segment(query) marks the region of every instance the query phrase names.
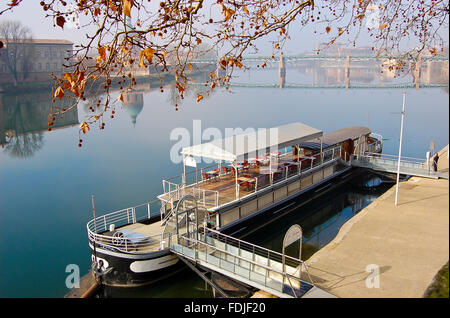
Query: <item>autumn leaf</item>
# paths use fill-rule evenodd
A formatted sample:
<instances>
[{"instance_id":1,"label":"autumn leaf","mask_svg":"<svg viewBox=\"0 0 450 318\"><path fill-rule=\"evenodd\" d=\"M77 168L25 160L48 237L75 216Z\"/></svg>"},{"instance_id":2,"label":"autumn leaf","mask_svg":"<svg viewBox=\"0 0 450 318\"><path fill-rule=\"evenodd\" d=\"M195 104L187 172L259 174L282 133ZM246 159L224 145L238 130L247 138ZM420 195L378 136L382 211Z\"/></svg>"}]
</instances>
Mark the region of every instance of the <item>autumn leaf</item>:
<instances>
[{"instance_id":1,"label":"autumn leaf","mask_svg":"<svg viewBox=\"0 0 450 318\"><path fill-rule=\"evenodd\" d=\"M343 29L339 29L338 34L340 35L344 33L344 30Z\"/></svg>"},{"instance_id":2,"label":"autumn leaf","mask_svg":"<svg viewBox=\"0 0 450 318\"><path fill-rule=\"evenodd\" d=\"M13 6L17 6L18 4L18 0L12 0L10 4L8 4L8 6L13 7Z\"/></svg>"},{"instance_id":3,"label":"autumn leaf","mask_svg":"<svg viewBox=\"0 0 450 318\"><path fill-rule=\"evenodd\" d=\"M235 11L231 9L226 7L222 4L222 14L225 18L226 21L228 21L232 16L235 12Z\"/></svg>"},{"instance_id":4,"label":"autumn leaf","mask_svg":"<svg viewBox=\"0 0 450 318\"><path fill-rule=\"evenodd\" d=\"M119 101L123 102L124 100L123 95L121 92L120 95L118 97L118 101Z\"/></svg>"},{"instance_id":5,"label":"autumn leaf","mask_svg":"<svg viewBox=\"0 0 450 318\"><path fill-rule=\"evenodd\" d=\"M181 84L177 82L176 84L177 90L178 88L179 93L183 93L185 89L184 88Z\"/></svg>"},{"instance_id":6,"label":"autumn leaf","mask_svg":"<svg viewBox=\"0 0 450 318\"><path fill-rule=\"evenodd\" d=\"M64 96L64 90L60 85L56 90L54 94L55 99L57 97L61 100Z\"/></svg>"},{"instance_id":7,"label":"autumn leaf","mask_svg":"<svg viewBox=\"0 0 450 318\"><path fill-rule=\"evenodd\" d=\"M64 17L62 16L58 16L56 19L56 24L62 28L63 28L66 21Z\"/></svg>"},{"instance_id":8,"label":"autumn leaf","mask_svg":"<svg viewBox=\"0 0 450 318\"><path fill-rule=\"evenodd\" d=\"M242 68L243 64L240 62L236 60L234 62L235 66L240 67L238 68Z\"/></svg>"},{"instance_id":9,"label":"autumn leaf","mask_svg":"<svg viewBox=\"0 0 450 318\"><path fill-rule=\"evenodd\" d=\"M387 24L382 24L382 26L381 24L379 28L382 29L386 28L387 26Z\"/></svg>"},{"instance_id":10,"label":"autumn leaf","mask_svg":"<svg viewBox=\"0 0 450 318\"><path fill-rule=\"evenodd\" d=\"M85 135L87 131L90 130L89 124L86 122L82 122L80 126L80 128Z\"/></svg>"},{"instance_id":11,"label":"autumn leaf","mask_svg":"<svg viewBox=\"0 0 450 318\"><path fill-rule=\"evenodd\" d=\"M261 66L263 68L267 66L266 62L263 62Z\"/></svg>"},{"instance_id":12,"label":"autumn leaf","mask_svg":"<svg viewBox=\"0 0 450 318\"><path fill-rule=\"evenodd\" d=\"M214 89L216 87L216 83L214 81L211 85L211 89Z\"/></svg>"},{"instance_id":13,"label":"autumn leaf","mask_svg":"<svg viewBox=\"0 0 450 318\"><path fill-rule=\"evenodd\" d=\"M131 0L123 0L123 14L131 18L131 8L133 5L133 1Z\"/></svg>"},{"instance_id":14,"label":"autumn leaf","mask_svg":"<svg viewBox=\"0 0 450 318\"><path fill-rule=\"evenodd\" d=\"M326 32L329 33L330 33L331 29L328 25L326 28Z\"/></svg>"},{"instance_id":15,"label":"autumn leaf","mask_svg":"<svg viewBox=\"0 0 450 318\"><path fill-rule=\"evenodd\" d=\"M193 67L191 63L188 64L188 69L191 70L192 70Z\"/></svg>"},{"instance_id":16,"label":"autumn leaf","mask_svg":"<svg viewBox=\"0 0 450 318\"><path fill-rule=\"evenodd\" d=\"M201 101L203 98L203 96L199 94L197 96L197 102Z\"/></svg>"},{"instance_id":17,"label":"autumn leaf","mask_svg":"<svg viewBox=\"0 0 450 318\"><path fill-rule=\"evenodd\" d=\"M98 49L99 57L102 59L100 60L106 61L106 47L104 46L100 46L102 47L98 47Z\"/></svg>"},{"instance_id":18,"label":"autumn leaf","mask_svg":"<svg viewBox=\"0 0 450 318\"><path fill-rule=\"evenodd\" d=\"M247 14L249 14L249 11L245 5L243 8L243 11Z\"/></svg>"},{"instance_id":19,"label":"autumn leaf","mask_svg":"<svg viewBox=\"0 0 450 318\"><path fill-rule=\"evenodd\" d=\"M155 51L155 50L151 48L146 48L140 52L139 63L138 62L139 67L144 68L144 69L147 67L144 62L144 57L146 58L150 65L151 63L152 65L152 61Z\"/></svg>"},{"instance_id":20,"label":"autumn leaf","mask_svg":"<svg viewBox=\"0 0 450 318\"><path fill-rule=\"evenodd\" d=\"M202 42L203 41L199 38L196 38L196 41L197 45L201 44Z\"/></svg>"}]
</instances>

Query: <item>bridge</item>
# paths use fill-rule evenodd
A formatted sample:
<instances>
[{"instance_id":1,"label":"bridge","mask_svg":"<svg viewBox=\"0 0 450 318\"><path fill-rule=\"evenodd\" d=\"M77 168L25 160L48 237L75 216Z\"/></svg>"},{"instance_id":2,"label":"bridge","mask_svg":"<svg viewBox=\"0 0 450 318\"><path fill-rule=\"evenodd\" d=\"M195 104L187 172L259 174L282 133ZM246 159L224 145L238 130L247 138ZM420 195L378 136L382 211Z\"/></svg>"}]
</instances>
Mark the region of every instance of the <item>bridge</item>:
<instances>
[{"instance_id":1,"label":"bridge","mask_svg":"<svg viewBox=\"0 0 450 318\"><path fill-rule=\"evenodd\" d=\"M281 298L334 298L336 297L316 287L308 271L308 267L302 260L291 257L221 233L200 224L199 216L203 218L196 205L194 196L186 195L180 200L166 222L170 229L165 234L170 250L177 255L190 267L209 283L226 297L225 293L213 282L206 279L201 270L211 271L223 275L241 283L267 292ZM183 211L178 210L183 206ZM190 205L187 209L186 204Z\"/></svg>"},{"instance_id":2,"label":"bridge","mask_svg":"<svg viewBox=\"0 0 450 318\"><path fill-rule=\"evenodd\" d=\"M348 83L344 84L331 84L327 85L323 84L307 84L287 83L283 83L282 88L299 89L397 89L416 88L416 83L391 83L383 84L385 83L375 84L352 84ZM281 86L280 84L272 83L229 83L230 87L257 88L280 88ZM444 88L448 87L448 84L420 84L420 88ZM189 83L190 85L198 87L205 87L209 85L206 83Z\"/></svg>"},{"instance_id":3,"label":"bridge","mask_svg":"<svg viewBox=\"0 0 450 318\"><path fill-rule=\"evenodd\" d=\"M301 60L306 61L329 60L335 60L344 61L350 59L353 61L378 61L398 59L402 59L401 57L385 56L361 55L335 55L305 54L298 55L292 55L270 56L247 56L242 58L242 61L252 62L267 61L277 62L281 57L286 61L297 61ZM450 56L434 56L422 55L420 57L422 61L448 61ZM191 61L192 63L201 64L214 64L218 63L218 58L199 58Z\"/></svg>"},{"instance_id":4,"label":"bridge","mask_svg":"<svg viewBox=\"0 0 450 318\"><path fill-rule=\"evenodd\" d=\"M384 173L398 173L398 157L399 156L373 153L365 153L367 154L353 156L351 160L351 166L360 167ZM400 174L428 178L438 179L440 178L449 179L449 175L443 172L433 171L432 167L422 159L401 156L400 161Z\"/></svg>"},{"instance_id":5,"label":"bridge","mask_svg":"<svg viewBox=\"0 0 450 318\"><path fill-rule=\"evenodd\" d=\"M409 67L412 72L412 79L411 83L391 84L363 84L351 83L350 79L368 66L355 63L356 62L379 61L380 73L384 71L390 75L388 77L396 74L396 62L395 58L386 56L363 56L359 55L353 56L348 55L344 56L320 55L294 55L288 56L280 55L278 61L273 57L264 56L246 57L242 58L244 62L256 62L265 61L269 63L268 68L278 66L278 85L272 84L259 84L233 83L232 86L274 88L274 87L285 88L343 88L347 89L352 88L417 88L441 88L448 87L448 82L439 83L435 84L431 83L431 75L433 70L439 69L440 74L447 74L446 79L448 76L448 56L419 56L417 60L409 59L410 64ZM314 85L294 84L286 84L286 63L296 61L307 61L312 62L320 68L330 69L335 69L334 74L342 79L342 84L326 85L317 83L316 75L314 75ZM217 64L217 59L206 59L194 59L191 63L204 64ZM436 66L433 62L440 62Z\"/></svg>"}]
</instances>

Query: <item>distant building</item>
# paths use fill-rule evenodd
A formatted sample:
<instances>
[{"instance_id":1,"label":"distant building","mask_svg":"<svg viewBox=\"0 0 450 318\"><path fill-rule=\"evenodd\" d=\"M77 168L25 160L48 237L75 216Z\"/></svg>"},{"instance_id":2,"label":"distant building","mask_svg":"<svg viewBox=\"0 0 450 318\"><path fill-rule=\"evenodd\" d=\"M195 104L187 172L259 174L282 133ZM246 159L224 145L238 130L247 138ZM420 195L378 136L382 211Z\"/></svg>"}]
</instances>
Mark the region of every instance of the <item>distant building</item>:
<instances>
[{"instance_id":1,"label":"distant building","mask_svg":"<svg viewBox=\"0 0 450 318\"><path fill-rule=\"evenodd\" d=\"M11 60L16 60L17 77L19 81L43 81L50 80L50 73L53 72L59 75L63 70L63 64L67 64L66 58L72 56L73 48L73 43L66 40L40 39L25 40L18 42L13 42L9 40L0 39L4 43L5 47L0 50L0 83L10 83L14 81L12 73L7 64L12 64ZM9 59L1 55L10 54Z\"/></svg>"}]
</instances>

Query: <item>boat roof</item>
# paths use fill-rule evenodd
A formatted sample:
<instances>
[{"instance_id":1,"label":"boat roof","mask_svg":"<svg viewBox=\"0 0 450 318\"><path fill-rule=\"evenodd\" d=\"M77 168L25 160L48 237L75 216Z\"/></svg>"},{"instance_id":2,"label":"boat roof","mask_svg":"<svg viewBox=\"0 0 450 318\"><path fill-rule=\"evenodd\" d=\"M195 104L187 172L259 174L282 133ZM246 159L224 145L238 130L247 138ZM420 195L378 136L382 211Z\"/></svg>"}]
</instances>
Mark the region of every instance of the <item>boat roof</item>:
<instances>
[{"instance_id":1,"label":"boat roof","mask_svg":"<svg viewBox=\"0 0 450 318\"><path fill-rule=\"evenodd\" d=\"M354 140L371 133L371 131L368 127L360 126L351 126L334 131L330 133L324 134L322 138L322 147L325 148L329 147L342 142L346 140L350 139ZM315 140L309 140L298 145L302 148L316 149L320 149L320 142L316 142Z\"/></svg>"},{"instance_id":2,"label":"boat roof","mask_svg":"<svg viewBox=\"0 0 450 318\"><path fill-rule=\"evenodd\" d=\"M253 157L275 151L282 148L292 146L308 140L321 137L324 133L320 130L299 122L295 122L288 124L279 126L268 129L260 129L247 133L236 135L221 139L217 139L210 142L184 148L180 151L182 155L189 156L201 157L232 162L235 160L239 161L246 158Z\"/></svg>"}]
</instances>

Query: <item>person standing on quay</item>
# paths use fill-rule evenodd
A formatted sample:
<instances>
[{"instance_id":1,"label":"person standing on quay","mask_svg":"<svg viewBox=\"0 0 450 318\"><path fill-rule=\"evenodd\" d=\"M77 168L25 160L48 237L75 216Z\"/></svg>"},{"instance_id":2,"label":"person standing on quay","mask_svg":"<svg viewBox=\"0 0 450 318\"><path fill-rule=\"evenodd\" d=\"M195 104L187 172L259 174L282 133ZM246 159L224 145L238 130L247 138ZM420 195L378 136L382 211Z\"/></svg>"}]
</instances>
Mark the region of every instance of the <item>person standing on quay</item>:
<instances>
[{"instance_id":1,"label":"person standing on quay","mask_svg":"<svg viewBox=\"0 0 450 318\"><path fill-rule=\"evenodd\" d=\"M436 173L437 169L437 166L439 158L438 153L436 153L433 158L433 169Z\"/></svg>"}]
</instances>

